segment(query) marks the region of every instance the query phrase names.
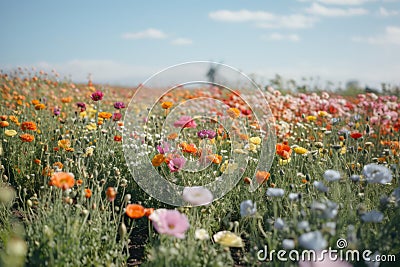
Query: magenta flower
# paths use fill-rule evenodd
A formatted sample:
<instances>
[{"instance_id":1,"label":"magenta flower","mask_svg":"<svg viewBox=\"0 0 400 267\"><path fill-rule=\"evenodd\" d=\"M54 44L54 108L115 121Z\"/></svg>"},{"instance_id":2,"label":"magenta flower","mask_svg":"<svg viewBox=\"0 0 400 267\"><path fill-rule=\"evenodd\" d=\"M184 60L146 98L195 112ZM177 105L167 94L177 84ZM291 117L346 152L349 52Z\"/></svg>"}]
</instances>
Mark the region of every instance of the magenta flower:
<instances>
[{"instance_id":1,"label":"magenta flower","mask_svg":"<svg viewBox=\"0 0 400 267\"><path fill-rule=\"evenodd\" d=\"M185 238L185 232L189 229L190 225L186 215L182 214L178 210L156 209L148 218L152 221L154 227L158 233L173 236L181 239Z\"/></svg>"},{"instance_id":2,"label":"magenta flower","mask_svg":"<svg viewBox=\"0 0 400 267\"><path fill-rule=\"evenodd\" d=\"M216 132L212 130L211 130L203 129L205 130L200 130L197 134L199 138L203 139L208 138L208 139L212 139L216 136Z\"/></svg>"},{"instance_id":3,"label":"magenta flower","mask_svg":"<svg viewBox=\"0 0 400 267\"><path fill-rule=\"evenodd\" d=\"M60 115L61 111L57 106L55 109L54 107L53 114L56 116Z\"/></svg>"},{"instance_id":4,"label":"magenta flower","mask_svg":"<svg viewBox=\"0 0 400 267\"><path fill-rule=\"evenodd\" d=\"M121 120L122 116L122 114L120 113L114 113L112 117L113 121L117 121Z\"/></svg>"},{"instance_id":5,"label":"magenta flower","mask_svg":"<svg viewBox=\"0 0 400 267\"><path fill-rule=\"evenodd\" d=\"M125 108L125 104L122 102L115 102L114 104L114 108L117 109L121 109Z\"/></svg>"},{"instance_id":6,"label":"magenta flower","mask_svg":"<svg viewBox=\"0 0 400 267\"><path fill-rule=\"evenodd\" d=\"M164 154L169 152L170 150L169 144L167 142L163 142L162 144L157 146L157 150L160 154Z\"/></svg>"},{"instance_id":7,"label":"magenta flower","mask_svg":"<svg viewBox=\"0 0 400 267\"><path fill-rule=\"evenodd\" d=\"M99 101L103 99L104 93L100 91L98 91L94 92L91 96L91 99L94 101Z\"/></svg>"},{"instance_id":8,"label":"magenta flower","mask_svg":"<svg viewBox=\"0 0 400 267\"><path fill-rule=\"evenodd\" d=\"M78 108L81 108L81 112L85 111L86 109L86 104L82 102L77 102L76 104Z\"/></svg>"},{"instance_id":9,"label":"magenta flower","mask_svg":"<svg viewBox=\"0 0 400 267\"><path fill-rule=\"evenodd\" d=\"M173 126L177 128L196 128L197 126L196 122L189 116L181 116L181 118L175 122L174 122Z\"/></svg>"},{"instance_id":10,"label":"magenta flower","mask_svg":"<svg viewBox=\"0 0 400 267\"><path fill-rule=\"evenodd\" d=\"M182 169L186 162L186 159L182 157L176 157L178 158L174 158L169 162L168 166L171 172L177 172Z\"/></svg>"}]
</instances>

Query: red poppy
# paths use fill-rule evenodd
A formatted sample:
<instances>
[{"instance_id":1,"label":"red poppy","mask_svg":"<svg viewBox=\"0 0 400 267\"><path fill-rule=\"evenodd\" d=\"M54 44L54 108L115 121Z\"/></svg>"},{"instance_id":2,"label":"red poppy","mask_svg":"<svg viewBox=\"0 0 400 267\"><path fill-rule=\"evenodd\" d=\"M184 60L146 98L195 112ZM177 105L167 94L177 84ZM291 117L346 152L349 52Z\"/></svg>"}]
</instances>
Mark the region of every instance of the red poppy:
<instances>
[{"instance_id":1,"label":"red poppy","mask_svg":"<svg viewBox=\"0 0 400 267\"><path fill-rule=\"evenodd\" d=\"M350 135L350 137L357 140L358 139L362 137L363 135L359 132L352 132Z\"/></svg>"}]
</instances>

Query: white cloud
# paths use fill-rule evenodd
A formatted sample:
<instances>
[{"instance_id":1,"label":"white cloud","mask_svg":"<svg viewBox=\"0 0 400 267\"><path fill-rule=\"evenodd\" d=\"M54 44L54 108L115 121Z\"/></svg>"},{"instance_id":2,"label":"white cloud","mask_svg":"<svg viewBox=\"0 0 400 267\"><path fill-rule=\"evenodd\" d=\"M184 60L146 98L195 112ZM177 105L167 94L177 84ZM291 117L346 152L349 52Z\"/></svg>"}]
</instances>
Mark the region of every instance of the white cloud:
<instances>
[{"instance_id":1,"label":"white cloud","mask_svg":"<svg viewBox=\"0 0 400 267\"><path fill-rule=\"evenodd\" d=\"M172 39L171 44L179 46L188 45L194 44L192 43L194 42L190 39L186 38L177 38L173 40Z\"/></svg>"},{"instance_id":2,"label":"white cloud","mask_svg":"<svg viewBox=\"0 0 400 267\"><path fill-rule=\"evenodd\" d=\"M167 37L167 35L163 32L157 29L151 28L150 28L143 31L131 33L126 33L122 34L122 38L125 39L163 39Z\"/></svg>"},{"instance_id":3,"label":"white cloud","mask_svg":"<svg viewBox=\"0 0 400 267\"><path fill-rule=\"evenodd\" d=\"M263 34L262 39L274 41L287 41L296 42L300 41L300 37L296 34L287 34L273 33L269 35L264 35Z\"/></svg>"},{"instance_id":4,"label":"white cloud","mask_svg":"<svg viewBox=\"0 0 400 267\"><path fill-rule=\"evenodd\" d=\"M275 19L275 15L271 13L263 11L251 11L243 9L238 11L222 10L211 12L209 13L209 17L214 20L216 20L228 22L237 22L256 21L271 20Z\"/></svg>"},{"instance_id":5,"label":"white cloud","mask_svg":"<svg viewBox=\"0 0 400 267\"><path fill-rule=\"evenodd\" d=\"M308 28L312 27L317 20L317 18L300 14L284 15L279 15L268 12L262 11L257 11L241 10L237 11L223 10L218 10L220 11L210 12L209 17L214 20L222 21L227 22L257 22L256 26L260 28L284 28L295 29Z\"/></svg>"},{"instance_id":6,"label":"white cloud","mask_svg":"<svg viewBox=\"0 0 400 267\"><path fill-rule=\"evenodd\" d=\"M353 37L352 40L356 42L364 42L375 45L388 45L386 44L393 45L400 45L400 27L392 26L386 26L384 34L378 36L362 37Z\"/></svg>"},{"instance_id":7,"label":"white cloud","mask_svg":"<svg viewBox=\"0 0 400 267\"><path fill-rule=\"evenodd\" d=\"M362 5L368 2L373 2L377 0L316 0L316 1L314 0L314 2L319 2L324 4L335 5L350 5L348 6ZM313 2L313 0L297 0L300 2Z\"/></svg>"},{"instance_id":8,"label":"white cloud","mask_svg":"<svg viewBox=\"0 0 400 267\"><path fill-rule=\"evenodd\" d=\"M368 14L368 10L367 10L363 8L337 8L327 7L323 5L321 5L317 3L313 3L310 7L306 9L306 12L310 14L329 17L337 17L352 16L363 15Z\"/></svg>"},{"instance_id":9,"label":"white cloud","mask_svg":"<svg viewBox=\"0 0 400 267\"><path fill-rule=\"evenodd\" d=\"M381 16L385 17L394 16L399 14L399 11L395 10L387 10L386 8L382 7L380 7L378 13Z\"/></svg>"},{"instance_id":10,"label":"white cloud","mask_svg":"<svg viewBox=\"0 0 400 267\"><path fill-rule=\"evenodd\" d=\"M316 18L308 16L297 14L293 14L295 15L282 16L268 22L262 22L257 24L258 27L263 28L285 28L294 29L309 28L313 27L314 23L318 20Z\"/></svg>"}]
</instances>

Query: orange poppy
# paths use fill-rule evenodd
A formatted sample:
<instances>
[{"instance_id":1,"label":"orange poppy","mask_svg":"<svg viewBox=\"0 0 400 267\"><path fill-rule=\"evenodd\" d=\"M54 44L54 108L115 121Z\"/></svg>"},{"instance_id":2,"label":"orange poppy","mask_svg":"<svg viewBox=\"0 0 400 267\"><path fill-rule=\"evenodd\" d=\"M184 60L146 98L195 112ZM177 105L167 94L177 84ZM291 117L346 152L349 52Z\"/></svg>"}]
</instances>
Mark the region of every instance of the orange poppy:
<instances>
[{"instance_id":1,"label":"orange poppy","mask_svg":"<svg viewBox=\"0 0 400 267\"><path fill-rule=\"evenodd\" d=\"M9 116L10 121L12 121L12 122L17 124L18 122L18 118L16 116L10 115L12 116Z\"/></svg>"},{"instance_id":2,"label":"orange poppy","mask_svg":"<svg viewBox=\"0 0 400 267\"><path fill-rule=\"evenodd\" d=\"M154 167L158 167L159 166L164 162L165 158L163 154L158 154L154 156L152 160L152 164Z\"/></svg>"},{"instance_id":3,"label":"orange poppy","mask_svg":"<svg viewBox=\"0 0 400 267\"><path fill-rule=\"evenodd\" d=\"M46 108L47 107L43 104L41 103L36 105L35 106L35 110L42 110Z\"/></svg>"},{"instance_id":4,"label":"orange poppy","mask_svg":"<svg viewBox=\"0 0 400 267\"><path fill-rule=\"evenodd\" d=\"M53 165L53 167L56 167L61 170L63 168L63 164L60 162L55 162Z\"/></svg>"},{"instance_id":5,"label":"orange poppy","mask_svg":"<svg viewBox=\"0 0 400 267\"><path fill-rule=\"evenodd\" d=\"M114 141L118 142L122 141L122 136L117 135L115 136L114 137Z\"/></svg>"},{"instance_id":6,"label":"orange poppy","mask_svg":"<svg viewBox=\"0 0 400 267\"><path fill-rule=\"evenodd\" d=\"M5 121L7 120L8 116L6 115L1 115L0 118L0 120Z\"/></svg>"},{"instance_id":7,"label":"orange poppy","mask_svg":"<svg viewBox=\"0 0 400 267\"><path fill-rule=\"evenodd\" d=\"M143 214L147 217L148 217L154 212L154 208L145 208L144 211L145 214Z\"/></svg>"},{"instance_id":8,"label":"orange poppy","mask_svg":"<svg viewBox=\"0 0 400 267\"><path fill-rule=\"evenodd\" d=\"M78 179L76 182L76 183L78 186L82 185L83 181L82 179Z\"/></svg>"},{"instance_id":9,"label":"orange poppy","mask_svg":"<svg viewBox=\"0 0 400 267\"><path fill-rule=\"evenodd\" d=\"M170 140L173 140L177 138L178 136L178 134L174 132L174 133L169 134L167 138Z\"/></svg>"},{"instance_id":10,"label":"orange poppy","mask_svg":"<svg viewBox=\"0 0 400 267\"><path fill-rule=\"evenodd\" d=\"M133 219L135 219L142 218L145 214L145 209L142 205L136 204L128 204L126 207L126 211L124 212L128 215L127 216Z\"/></svg>"},{"instance_id":11,"label":"orange poppy","mask_svg":"<svg viewBox=\"0 0 400 267\"><path fill-rule=\"evenodd\" d=\"M54 186L55 186L64 190L68 189L73 187L75 183L74 175L72 173L60 172L56 172L58 173L54 173L52 177L50 179L49 185Z\"/></svg>"},{"instance_id":12,"label":"orange poppy","mask_svg":"<svg viewBox=\"0 0 400 267\"><path fill-rule=\"evenodd\" d=\"M32 142L34 140L34 136L29 134L23 134L19 136L22 141L25 142Z\"/></svg>"},{"instance_id":13,"label":"orange poppy","mask_svg":"<svg viewBox=\"0 0 400 267\"><path fill-rule=\"evenodd\" d=\"M35 122L29 121L25 122L22 122L21 124L21 128L23 131L30 130L35 131L37 130L37 126L36 126Z\"/></svg>"},{"instance_id":14,"label":"orange poppy","mask_svg":"<svg viewBox=\"0 0 400 267\"><path fill-rule=\"evenodd\" d=\"M34 163L38 165L42 164L41 163L41 160L39 159L34 159Z\"/></svg>"},{"instance_id":15,"label":"orange poppy","mask_svg":"<svg viewBox=\"0 0 400 267\"><path fill-rule=\"evenodd\" d=\"M292 152L291 148L287 145L286 144L278 143L276 146L276 154L280 156L283 159L289 159L292 153Z\"/></svg>"},{"instance_id":16,"label":"orange poppy","mask_svg":"<svg viewBox=\"0 0 400 267\"><path fill-rule=\"evenodd\" d=\"M163 103L162 101L161 106L163 109L168 109L172 107L173 105L173 103L168 101L164 102Z\"/></svg>"},{"instance_id":17,"label":"orange poppy","mask_svg":"<svg viewBox=\"0 0 400 267\"><path fill-rule=\"evenodd\" d=\"M109 201L114 201L116 197L117 192L115 190L113 187L108 187L106 191L106 195Z\"/></svg>"},{"instance_id":18,"label":"orange poppy","mask_svg":"<svg viewBox=\"0 0 400 267\"><path fill-rule=\"evenodd\" d=\"M229 108L227 111L227 113L230 117L234 119L240 116L240 110L236 108Z\"/></svg>"},{"instance_id":19,"label":"orange poppy","mask_svg":"<svg viewBox=\"0 0 400 267\"><path fill-rule=\"evenodd\" d=\"M180 144L181 147L183 152L184 152L188 153L193 154L197 153L197 149L194 144L188 144L185 142L184 142Z\"/></svg>"},{"instance_id":20,"label":"orange poppy","mask_svg":"<svg viewBox=\"0 0 400 267\"><path fill-rule=\"evenodd\" d=\"M65 98L61 98L61 102L64 103L68 103L72 102L73 98L71 97L63 97Z\"/></svg>"},{"instance_id":21,"label":"orange poppy","mask_svg":"<svg viewBox=\"0 0 400 267\"><path fill-rule=\"evenodd\" d=\"M257 180L258 184L262 184L268 180L270 176L270 173L266 171L257 171L256 176L256 182Z\"/></svg>"},{"instance_id":22,"label":"orange poppy","mask_svg":"<svg viewBox=\"0 0 400 267\"><path fill-rule=\"evenodd\" d=\"M92 193L91 189L87 188L83 191L85 192L85 196L86 198L90 198L92 194Z\"/></svg>"},{"instance_id":23,"label":"orange poppy","mask_svg":"<svg viewBox=\"0 0 400 267\"><path fill-rule=\"evenodd\" d=\"M36 105L40 104L40 101L36 99L34 99L30 102L34 105Z\"/></svg>"},{"instance_id":24,"label":"orange poppy","mask_svg":"<svg viewBox=\"0 0 400 267\"><path fill-rule=\"evenodd\" d=\"M207 159L210 161L216 164L220 164L222 161L222 156L217 154L212 154L214 155L209 155L208 154Z\"/></svg>"},{"instance_id":25,"label":"orange poppy","mask_svg":"<svg viewBox=\"0 0 400 267\"><path fill-rule=\"evenodd\" d=\"M0 127L3 128L10 126L8 125L10 124L6 121L0 121Z\"/></svg>"},{"instance_id":26,"label":"orange poppy","mask_svg":"<svg viewBox=\"0 0 400 267\"><path fill-rule=\"evenodd\" d=\"M100 112L98 115L99 118L106 119L110 119L112 116L112 114L107 112Z\"/></svg>"}]
</instances>

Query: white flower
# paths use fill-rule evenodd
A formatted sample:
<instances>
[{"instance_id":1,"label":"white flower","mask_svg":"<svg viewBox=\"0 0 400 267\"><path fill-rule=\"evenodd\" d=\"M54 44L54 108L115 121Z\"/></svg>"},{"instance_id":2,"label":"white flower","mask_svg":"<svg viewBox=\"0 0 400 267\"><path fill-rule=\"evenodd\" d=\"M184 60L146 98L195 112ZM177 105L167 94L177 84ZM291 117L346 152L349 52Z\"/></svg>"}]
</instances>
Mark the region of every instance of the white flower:
<instances>
[{"instance_id":1,"label":"white flower","mask_svg":"<svg viewBox=\"0 0 400 267\"><path fill-rule=\"evenodd\" d=\"M293 201L301 199L300 198L300 194L298 193L289 193L288 197L289 199L289 200Z\"/></svg>"},{"instance_id":2,"label":"white flower","mask_svg":"<svg viewBox=\"0 0 400 267\"><path fill-rule=\"evenodd\" d=\"M206 240L210 238L208 232L204 229L196 229L195 232L195 239L202 240Z\"/></svg>"},{"instance_id":3,"label":"white flower","mask_svg":"<svg viewBox=\"0 0 400 267\"><path fill-rule=\"evenodd\" d=\"M192 205L199 206L210 204L213 200L213 196L210 190L201 186L197 186L193 187L185 187L182 195L184 200L188 202Z\"/></svg>"},{"instance_id":4,"label":"white flower","mask_svg":"<svg viewBox=\"0 0 400 267\"><path fill-rule=\"evenodd\" d=\"M380 222L383 220L384 216L381 212L374 210L363 214L361 217L361 219L365 222L379 223Z\"/></svg>"},{"instance_id":5,"label":"white flower","mask_svg":"<svg viewBox=\"0 0 400 267\"><path fill-rule=\"evenodd\" d=\"M309 232L301 235L299 238L299 243L303 248L313 250L320 250L325 249L328 244L326 240L324 238L320 231L312 231L314 232Z\"/></svg>"},{"instance_id":6,"label":"white flower","mask_svg":"<svg viewBox=\"0 0 400 267\"><path fill-rule=\"evenodd\" d=\"M266 194L267 196L272 197L282 197L284 194L284 190L280 188L268 188Z\"/></svg>"},{"instance_id":7,"label":"white flower","mask_svg":"<svg viewBox=\"0 0 400 267\"><path fill-rule=\"evenodd\" d=\"M332 219L337 216L338 210L338 204L328 200L327 200L323 202L318 202L314 201L311 205L311 210L317 211L321 212L321 217L323 218Z\"/></svg>"},{"instance_id":8,"label":"white flower","mask_svg":"<svg viewBox=\"0 0 400 267\"><path fill-rule=\"evenodd\" d=\"M274 226L276 229L281 230L285 227L285 222L282 220L284 219L278 218L275 220Z\"/></svg>"},{"instance_id":9,"label":"white flower","mask_svg":"<svg viewBox=\"0 0 400 267\"><path fill-rule=\"evenodd\" d=\"M231 247L243 247L244 245L242 240L241 237L240 237L233 233L229 231L221 231L213 235L213 238L215 242L220 244L224 246Z\"/></svg>"},{"instance_id":10,"label":"white flower","mask_svg":"<svg viewBox=\"0 0 400 267\"><path fill-rule=\"evenodd\" d=\"M341 176L339 172L334 170L326 170L323 175L324 179L330 182L340 180Z\"/></svg>"},{"instance_id":11,"label":"white flower","mask_svg":"<svg viewBox=\"0 0 400 267\"><path fill-rule=\"evenodd\" d=\"M295 243L294 240L290 239L284 239L282 242L282 247L285 249L292 249L295 247Z\"/></svg>"},{"instance_id":12,"label":"white flower","mask_svg":"<svg viewBox=\"0 0 400 267\"><path fill-rule=\"evenodd\" d=\"M350 178L353 182L357 182L360 181L360 176L355 174L354 174L350 176Z\"/></svg>"},{"instance_id":13,"label":"white flower","mask_svg":"<svg viewBox=\"0 0 400 267\"><path fill-rule=\"evenodd\" d=\"M365 178L368 183L377 183L384 184L389 183L392 179L392 174L390 170L386 167L381 165L373 164L369 164L364 166L363 170L363 174Z\"/></svg>"},{"instance_id":14,"label":"white flower","mask_svg":"<svg viewBox=\"0 0 400 267\"><path fill-rule=\"evenodd\" d=\"M319 181L314 181L314 183L313 184L316 189L321 192L328 192L329 188L325 186L323 182Z\"/></svg>"},{"instance_id":15,"label":"white flower","mask_svg":"<svg viewBox=\"0 0 400 267\"><path fill-rule=\"evenodd\" d=\"M240 213L242 217L251 216L255 214L257 212L256 203L254 203L250 200L246 200L242 202L241 201L240 208Z\"/></svg>"},{"instance_id":16,"label":"white flower","mask_svg":"<svg viewBox=\"0 0 400 267\"><path fill-rule=\"evenodd\" d=\"M300 230L304 230L308 231L309 229L309 222L307 221L300 221L297 225L297 229Z\"/></svg>"}]
</instances>

